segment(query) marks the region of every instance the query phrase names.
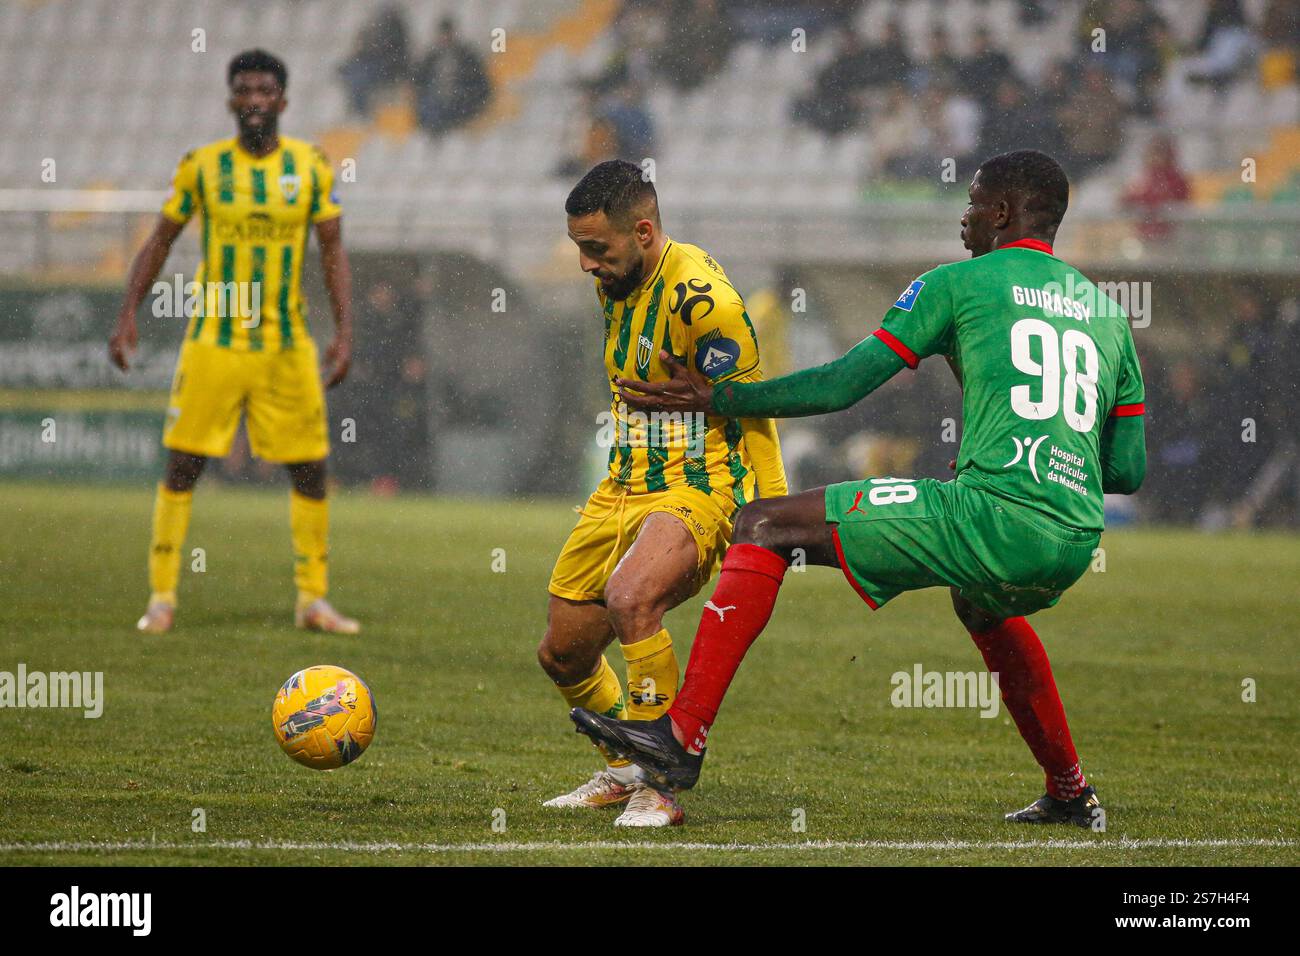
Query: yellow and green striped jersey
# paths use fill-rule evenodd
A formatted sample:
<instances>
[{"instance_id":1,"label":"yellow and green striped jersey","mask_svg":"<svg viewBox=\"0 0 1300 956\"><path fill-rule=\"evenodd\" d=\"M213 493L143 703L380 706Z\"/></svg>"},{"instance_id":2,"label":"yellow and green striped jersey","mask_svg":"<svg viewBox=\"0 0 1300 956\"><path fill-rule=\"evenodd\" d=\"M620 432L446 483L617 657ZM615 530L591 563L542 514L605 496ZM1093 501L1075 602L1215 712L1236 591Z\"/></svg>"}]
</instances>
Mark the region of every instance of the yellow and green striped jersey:
<instances>
[{"instance_id":1,"label":"yellow and green striped jersey","mask_svg":"<svg viewBox=\"0 0 1300 956\"><path fill-rule=\"evenodd\" d=\"M204 291L190 320L187 338L240 351L284 350L309 339L301 287L302 266L310 225L342 215L333 191L333 173L323 152L307 142L281 136L277 150L260 158L246 153L235 138L210 143L186 154L178 164L171 193L161 213L175 222L185 223L198 212L200 217L202 260L194 279Z\"/></svg>"},{"instance_id":2,"label":"yellow and green striped jersey","mask_svg":"<svg viewBox=\"0 0 1300 956\"><path fill-rule=\"evenodd\" d=\"M611 389L611 418L615 428L609 456L609 476L630 493L657 492L681 484L720 495L737 507L754 498L786 495L786 481L774 422L770 419L735 419L716 416L659 417L627 408L619 398L613 380L618 376L656 382L670 377L658 355L662 348L707 376L712 382L761 380L761 369L756 332L741 298L718 263L701 248L667 239L656 268L628 298L618 303L605 297L597 280L596 287L604 315L606 367Z\"/></svg>"}]
</instances>

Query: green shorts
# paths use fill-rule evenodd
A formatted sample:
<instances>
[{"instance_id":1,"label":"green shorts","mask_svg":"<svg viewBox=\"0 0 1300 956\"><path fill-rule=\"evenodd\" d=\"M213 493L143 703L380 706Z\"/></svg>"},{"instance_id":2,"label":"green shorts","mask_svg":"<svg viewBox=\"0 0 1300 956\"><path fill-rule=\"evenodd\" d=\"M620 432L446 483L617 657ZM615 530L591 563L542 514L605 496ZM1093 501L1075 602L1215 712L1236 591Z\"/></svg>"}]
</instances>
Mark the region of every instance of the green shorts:
<instances>
[{"instance_id":1,"label":"green shorts","mask_svg":"<svg viewBox=\"0 0 1300 956\"><path fill-rule=\"evenodd\" d=\"M845 576L873 610L904 591L940 586L956 588L962 596L981 609L1005 617L1025 615L1053 605L1086 570L1099 543L1100 533L1069 528L1027 507L954 480L877 478L829 485L825 491L826 522L833 524L838 557Z\"/></svg>"}]
</instances>

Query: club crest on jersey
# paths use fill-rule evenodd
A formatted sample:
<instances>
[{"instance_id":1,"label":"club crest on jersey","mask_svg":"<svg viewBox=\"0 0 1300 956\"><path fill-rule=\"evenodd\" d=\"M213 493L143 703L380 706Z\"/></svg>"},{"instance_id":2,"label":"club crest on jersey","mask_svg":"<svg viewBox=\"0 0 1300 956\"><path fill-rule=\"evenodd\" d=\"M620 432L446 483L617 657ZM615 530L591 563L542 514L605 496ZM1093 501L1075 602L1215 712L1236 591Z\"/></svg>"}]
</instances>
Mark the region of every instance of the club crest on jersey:
<instances>
[{"instance_id":1,"label":"club crest on jersey","mask_svg":"<svg viewBox=\"0 0 1300 956\"><path fill-rule=\"evenodd\" d=\"M652 341L643 334L638 336L638 343L636 359L638 367L643 368L647 368L649 364L653 347Z\"/></svg>"},{"instance_id":2,"label":"club crest on jersey","mask_svg":"<svg viewBox=\"0 0 1300 956\"><path fill-rule=\"evenodd\" d=\"M910 312L914 305L919 294L925 283L922 279L916 279L904 291L895 303L893 307Z\"/></svg>"},{"instance_id":3,"label":"club crest on jersey","mask_svg":"<svg viewBox=\"0 0 1300 956\"><path fill-rule=\"evenodd\" d=\"M301 184L301 178L296 174L284 174L279 179L279 183L283 197L288 202L293 202L296 198L299 192Z\"/></svg>"},{"instance_id":4,"label":"club crest on jersey","mask_svg":"<svg viewBox=\"0 0 1300 956\"><path fill-rule=\"evenodd\" d=\"M695 361L697 370L711 379L734 370L740 358L740 344L734 340L723 336L702 342L697 349Z\"/></svg>"}]
</instances>

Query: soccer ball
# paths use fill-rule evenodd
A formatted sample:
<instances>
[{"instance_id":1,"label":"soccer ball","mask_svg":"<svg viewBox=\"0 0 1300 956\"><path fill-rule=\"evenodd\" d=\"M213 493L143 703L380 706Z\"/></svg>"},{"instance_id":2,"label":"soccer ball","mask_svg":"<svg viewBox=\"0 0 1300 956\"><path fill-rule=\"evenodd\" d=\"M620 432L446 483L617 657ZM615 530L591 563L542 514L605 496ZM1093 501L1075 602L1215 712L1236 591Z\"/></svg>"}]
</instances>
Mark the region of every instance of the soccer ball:
<instances>
[{"instance_id":1,"label":"soccer ball","mask_svg":"<svg viewBox=\"0 0 1300 956\"><path fill-rule=\"evenodd\" d=\"M334 769L350 763L362 754L373 738L377 721L377 710L370 689L359 677L343 668L331 665L318 665L298 671L285 681L275 698L272 709L273 729L279 745L290 758L307 767L320 770Z\"/></svg>"}]
</instances>

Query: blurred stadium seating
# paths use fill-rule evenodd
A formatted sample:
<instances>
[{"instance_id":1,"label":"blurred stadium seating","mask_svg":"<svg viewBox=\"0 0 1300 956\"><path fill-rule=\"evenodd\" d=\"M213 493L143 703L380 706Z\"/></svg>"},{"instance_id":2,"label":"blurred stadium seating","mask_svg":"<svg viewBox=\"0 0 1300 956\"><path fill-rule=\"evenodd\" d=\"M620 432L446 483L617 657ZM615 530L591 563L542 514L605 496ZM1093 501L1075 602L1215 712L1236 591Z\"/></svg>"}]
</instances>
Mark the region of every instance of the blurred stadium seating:
<instances>
[{"instance_id":1,"label":"blurred stadium seating","mask_svg":"<svg viewBox=\"0 0 1300 956\"><path fill-rule=\"evenodd\" d=\"M385 218L384 208L506 210L563 195L565 184L551 175L569 144L562 142L579 78L595 76L620 46L655 34L640 20L634 33L613 28L616 17L652 5L604 0L407 0L398 4L419 44L442 13L455 15L463 35L486 39L493 28L506 30L507 49L486 59L503 96L483 122L434 140L387 113L362 128L350 121L336 67L373 7L339 0L271 0L259 3L183 0L159 4L143 0L22 0L0 6L0 48L11 73L9 107L0 123L0 186L28 187L43 158L58 156L60 186L74 188L163 189L179 152L210 137L222 120L221 69L229 54L254 43L276 51L291 64L293 97L288 126L358 161L354 223ZM852 207L875 174L872 123L829 139L788 120L792 103L837 51L827 35L812 35L805 55L790 55L789 42L765 43L724 15L716 30L736 39L724 67L690 92L678 92L664 77L638 73L659 136L655 155L666 194L691 205L831 211ZM1300 161L1300 96L1292 68L1271 68L1282 79L1265 82L1257 65L1221 88L1180 81L1178 56L1164 51L1160 118L1113 117L1118 155L1079 189L1086 209L1114 210L1124 182L1139 170L1146 140L1157 130L1173 132L1186 170L1205 183L1196 196L1211 203L1230 193L1244 146L1258 152L1264 196L1294 184ZM967 53L972 30L985 27L1030 89L1055 64L1081 60L1077 28L1084 2L1044 3L1034 23L1016 0L868 0L834 6L867 37L877 37L888 19L897 22L905 51L922 73L932 32L945 32L957 56ZM1193 44L1203 2L1160 2L1175 43ZM190 51L195 29L205 30L206 53ZM993 103L980 103L984 125L999 121ZM899 76L914 94L925 87L925 78ZM418 216L403 223L435 225Z\"/></svg>"}]
</instances>

